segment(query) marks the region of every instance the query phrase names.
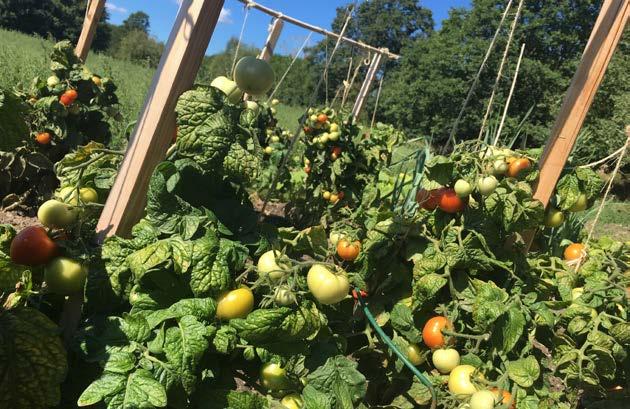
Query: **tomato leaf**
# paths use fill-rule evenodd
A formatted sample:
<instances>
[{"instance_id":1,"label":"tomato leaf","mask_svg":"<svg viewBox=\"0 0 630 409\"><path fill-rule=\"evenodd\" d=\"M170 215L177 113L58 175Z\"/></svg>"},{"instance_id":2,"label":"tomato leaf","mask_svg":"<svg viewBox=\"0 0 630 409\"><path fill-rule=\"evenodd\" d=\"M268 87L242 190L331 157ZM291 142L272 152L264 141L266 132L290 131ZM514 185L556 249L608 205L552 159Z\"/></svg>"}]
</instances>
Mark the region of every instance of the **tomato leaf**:
<instances>
[{"instance_id":1,"label":"tomato leaf","mask_svg":"<svg viewBox=\"0 0 630 409\"><path fill-rule=\"evenodd\" d=\"M307 384L302 392L302 396L304 400L304 405L305 409L333 409L333 398L325 393L321 392L310 384Z\"/></svg>"},{"instance_id":2,"label":"tomato leaf","mask_svg":"<svg viewBox=\"0 0 630 409\"><path fill-rule=\"evenodd\" d=\"M540 377L540 367L537 359L533 356L528 356L528 357L514 361L508 362L507 367L508 375L510 379L520 386L526 388L531 387L535 381Z\"/></svg>"},{"instance_id":3,"label":"tomato leaf","mask_svg":"<svg viewBox=\"0 0 630 409\"><path fill-rule=\"evenodd\" d=\"M524 314L514 306L505 313L500 316L494 323L494 329L492 332L493 343L498 346L504 351L511 351L516 345L523 333L526 322Z\"/></svg>"},{"instance_id":4,"label":"tomato leaf","mask_svg":"<svg viewBox=\"0 0 630 409\"><path fill-rule=\"evenodd\" d=\"M416 280L413 287L413 291L412 295L413 299L413 306L414 310L421 309L433 302L434 298L443 287L447 284L448 280L444 277L437 274L431 273L432 274L425 275Z\"/></svg>"},{"instance_id":5,"label":"tomato leaf","mask_svg":"<svg viewBox=\"0 0 630 409\"><path fill-rule=\"evenodd\" d=\"M390 320L393 328L405 337L410 343L418 343L422 341L422 332L416 328L411 309L405 305L398 302L393 308L390 314Z\"/></svg>"},{"instance_id":6,"label":"tomato leaf","mask_svg":"<svg viewBox=\"0 0 630 409\"><path fill-rule=\"evenodd\" d=\"M358 371L356 363L343 356L336 356L327 360L325 364L314 371L307 376L307 384L320 392L329 394L333 391L333 397L336 405L346 402L343 395L335 392L334 384L342 384L346 386L352 402L356 403L362 399L365 395L367 390L366 378Z\"/></svg>"}]
</instances>

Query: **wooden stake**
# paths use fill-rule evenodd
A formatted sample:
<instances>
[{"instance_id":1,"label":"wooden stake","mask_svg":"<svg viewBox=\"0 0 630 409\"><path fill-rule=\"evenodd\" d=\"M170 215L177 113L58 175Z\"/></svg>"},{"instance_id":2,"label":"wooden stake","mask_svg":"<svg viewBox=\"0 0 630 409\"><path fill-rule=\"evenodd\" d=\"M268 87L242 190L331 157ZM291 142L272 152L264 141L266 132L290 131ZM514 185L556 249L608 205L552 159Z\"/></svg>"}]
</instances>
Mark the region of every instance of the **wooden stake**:
<instances>
[{"instance_id":1,"label":"wooden stake","mask_svg":"<svg viewBox=\"0 0 630 409\"><path fill-rule=\"evenodd\" d=\"M133 225L143 216L149 180L157 164L163 159L172 139L175 129L175 115L174 110L178 97L192 86L210 39L218 20L224 0L183 0L167 43L127 149L126 155L97 225L97 233L100 240L115 234L123 236L128 235Z\"/></svg>"},{"instance_id":2,"label":"wooden stake","mask_svg":"<svg viewBox=\"0 0 630 409\"><path fill-rule=\"evenodd\" d=\"M97 26L99 21L102 16L105 6L105 0L90 0L88 4L82 29L80 36L75 49L75 53L82 61L86 60L88 54L95 35Z\"/></svg>"},{"instance_id":3,"label":"wooden stake","mask_svg":"<svg viewBox=\"0 0 630 409\"><path fill-rule=\"evenodd\" d=\"M630 12L630 2L626 0L605 0L586 47L580 64L575 74L565 97L563 103L540 161L540 175L534 197L547 205L555 189L556 184L576 140L609 63L626 26Z\"/></svg>"},{"instance_id":4,"label":"wooden stake","mask_svg":"<svg viewBox=\"0 0 630 409\"><path fill-rule=\"evenodd\" d=\"M284 24L283 19L275 18L270 27L269 34L267 38L266 42L258 58L267 61L269 61L271 58L275 49L277 42L282 30Z\"/></svg>"},{"instance_id":5,"label":"wooden stake","mask_svg":"<svg viewBox=\"0 0 630 409\"><path fill-rule=\"evenodd\" d=\"M375 54L369 67L365 78L358 95L352 110L352 115L355 121L357 119L365 104L371 85L378 70L382 56L382 54Z\"/></svg>"}]
</instances>

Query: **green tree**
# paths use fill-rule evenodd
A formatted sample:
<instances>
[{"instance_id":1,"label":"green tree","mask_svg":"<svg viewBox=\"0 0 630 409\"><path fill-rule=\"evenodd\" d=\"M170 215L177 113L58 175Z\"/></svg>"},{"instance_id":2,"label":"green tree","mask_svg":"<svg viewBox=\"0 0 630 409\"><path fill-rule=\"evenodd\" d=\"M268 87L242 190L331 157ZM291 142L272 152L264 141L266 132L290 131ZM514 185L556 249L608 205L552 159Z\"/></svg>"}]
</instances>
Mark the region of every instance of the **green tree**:
<instances>
[{"instance_id":1,"label":"green tree","mask_svg":"<svg viewBox=\"0 0 630 409\"><path fill-rule=\"evenodd\" d=\"M129 15L127 19L123 21L122 26L124 30L129 31L142 31L149 35L150 23L149 15L142 11L138 11Z\"/></svg>"},{"instance_id":2,"label":"green tree","mask_svg":"<svg viewBox=\"0 0 630 409\"><path fill-rule=\"evenodd\" d=\"M163 51L164 45L152 38L142 31L135 30L129 32L123 37L118 45L114 55L117 58L123 59L153 67L157 67Z\"/></svg>"}]
</instances>

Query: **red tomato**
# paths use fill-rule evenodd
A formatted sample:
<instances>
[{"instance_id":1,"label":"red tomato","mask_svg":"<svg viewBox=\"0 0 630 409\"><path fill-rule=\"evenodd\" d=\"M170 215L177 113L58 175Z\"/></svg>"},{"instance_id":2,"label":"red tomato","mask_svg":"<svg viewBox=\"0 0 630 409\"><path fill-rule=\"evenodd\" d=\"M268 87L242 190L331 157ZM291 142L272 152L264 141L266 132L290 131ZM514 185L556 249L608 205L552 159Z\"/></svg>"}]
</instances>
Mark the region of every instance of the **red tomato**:
<instances>
[{"instance_id":1,"label":"red tomato","mask_svg":"<svg viewBox=\"0 0 630 409\"><path fill-rule=\"evenodd\" d=\"M573 243L565 248L564 253L564 259L567 261L571 261L576 260L582 258L585 254L585 246L580 243Z\"/></svg>"},{"instance_id":2,"label":"red tomato","mask_svg":"<svg viewBox=\"0 0 630 409\"><path fill-rule=\"evenodd\" d=\"M322 113L317 116L317 120L319 123L323 123L327 122L328 118L328 116L327 115Z\"/></svg>"},{"instance_id":3,"label":"red tomato","mask_svg":"<svg viewBox=\"0 0 630 409\"><path fill-rule=\"evenodd\" d=\"M48 145L51 141L52 137L51 137L50 133L46 132L42 132L37 135L35 139L36 139L37 143L41 144L42 145Z\"/></svg>"},{"instance_id":4,"label":"red tomato","mask_svg":"<svg viewBox=\"0 0 630 409\"><path fill-rule=\"evenodd\" d=\"M10 256L12 261L17 264L32 266L42 265L48 263L57 253L57 245L48 236L46 231L43 227L35 226L29 226L20 231L13 239L10 246Z\"/></svg>"},{"instance_id":5,"label":"red tomato","mask_svg":"<svg viewBox=\"0 0 630 409\"><path fill-rule=\"evenodd\" d=\"M307 126L303 126L305 127L303 129L306 134L309 134L311 132L311 128Z\"/></svg>"},{"instance_id":6,"label":"red tomato","mask_svg":"<svg viewBox=\"0 0 630 409\"><path fill-rule=\"evenodd\" d=\"M360 294L361 298L366 298L368 295L367 291L363 290L360 290L358 294L357 294L356 290L353 289L352 291L352 295L355 300L358 300Z\"/></svg>"},{"instance_id":7,"label":"red tomato","mask_svg":"<svg viewBox=\"0 0 630 409\"><path fill-rule=\"evenodd\" d=\"M508 164L507 176L511 177L516 178L522 170L529 168L531 166L531 162L526 158L519 158L515 160Z\"/></svg>"},{"instance_id":8,"label":"red tomato","mask_svg":"<svg viewBox=\"0 0 630 409\"><path fill-rule=\"evenodd\" d=\"M441 194L439 198L439 208L443 211L447 213L457 213L462 211L465 207L465 203L456 193L453 189L449 188L444 190Z\"/></svg>"},{"instance_id":9,"label":"red tomato","mask_svg":"<svg viewBox=\"0 0 630 409\"><path fill-rule=\"evenodd\" d=\"M71 105L73 102L73 101L70 97L65 94L63 94L62 96L61 94L60 100L59 100L62 105L66 106L66 107Z\"/></svg>"},{"instance_id":10,"label":"red tomato","mask_svg":"<svg viewBox=\"0 0 630 409\"><path fill-rule=\"evenodd\" d=\"M337 195L338 195L338 199L341 200L344 198L345 194L343 191L339 191Z\"/></svg>"},{"instance_id":11,"label":"red tomato","mask_svg":"<svg viewBox=\"0 0 630 409\"><path fill-rule=\"evenodd\" d=\"M452 324L446 317L442 316L437 316L428 320L423 328L422 335L424 343L430 348L434 349L443 347L445 344L445 340L444 336L441 331L445 328L448 329L452 329Z\"/></svg>"},{"instance_id":12,"label":"red tomato","mask_svg":"<svg viewBox=\"0 0 630 409\"><path fill-rule=\"evenodd\" d=\"M341 155L342 150L341 147L337 146L336 146L331 149L331 154L338 156Z\"/></svg>"},{"instance_id":13,"label":"red tomato","mask_svg":"<svg viewBox=\"0 0 630 409\"><path fill-rule=\"evenodd\" d=\"M337 244L337 253L339 257L346 261L354 261L358 256L360 252L361 246L361 242L357 241L352 242L352 243L345 239L340 239Z\"/></svg>"},{"instance_id":14,"label":"red tomato","mask_svg":"<svg viewBox=\"0 0 630 409\"><path fill-rule=\"evenodd\" d=\"M64 95L67 95L72 101L76 100L78 96L78 92L76 90L72 89L69 89L64 92Z\"/></svg>"},{"instance_id":15,"label":"red tomato","mask_svg":"<svg viewBox=\"0 0 630 409\"><path fill-rule=\"evenodd\" d=\"M310 174L311 172L311 167L309 166L305 166L304 169L305 173Z\"/></svg>"},{"instance_id":16,"label":"red tomato","mask_svg":"<svg viewBox=\"0 0 630 409\"><path fill-rule=\"evenodd\" d=\"M427 210L433 210L437 208L439 204L441 194L443 189L434 189L429 191L422 189L417 192L416 196L416 200L421 206L423 208Z\"/></svg>"}]
</instances>

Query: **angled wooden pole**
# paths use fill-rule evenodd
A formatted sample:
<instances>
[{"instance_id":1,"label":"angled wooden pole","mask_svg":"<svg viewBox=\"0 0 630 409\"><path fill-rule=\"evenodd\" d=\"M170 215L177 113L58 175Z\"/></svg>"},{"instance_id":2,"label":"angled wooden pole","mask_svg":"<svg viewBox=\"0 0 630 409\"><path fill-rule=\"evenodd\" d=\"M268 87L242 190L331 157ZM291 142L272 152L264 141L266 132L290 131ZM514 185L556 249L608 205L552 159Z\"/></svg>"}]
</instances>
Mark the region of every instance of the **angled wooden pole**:
<instances>
[{"instance_id":1,"label":"angled wooden pole","mask_svg":"<svg viewBox=\"0 0 630 409\"><path fill-rule=\"evenodd\" d=\"M192 86L203 58L210 39L217 23L224 0L183 0L144 104L133 132L122 164L97 225L97 233L100 240L115 234L124 236L128 234L133 226L143 215L149 180L156 166L165 156L175 130L175 108L178 97Z\"/></svg>"},{"instance_id":2,"label":"angled wooden pole","mask_svg":"<svg viewBox=\"0 0 630 409\"><path fill-rule=\"evenodd\" d=\"M352 115L355 120L357 119L365 104L372 83L378 70L382 56L382 54L375 54L369 66L368 71L361 87L358 95L352 110Z\"/></svg>"},{"instance_id":3,"label":"angled wooden pole","mask_svg":"<svg viewBox=\"0 0 630 409\"><path fill-rule=\"evenodd\" d=\"M83 61L87 60L86 59L93 41L98 23L102 16L105 6L105 0L90 0L88 4L82 29L79 39L75 48L75 54Z\"/></svg>"},{"instance_id":4,"label":"angled wooden pole","mask_svg":"<svg viewBox=\"0 0 630 409\"><path fill-rule=\"evenodd\" d=\"M556 184L576 141L577 137L610 61L626 26L630 12L630 0L605 0L584 52L580 63L565 97L563 103L540 161L540 175L534 197L547 205L555 189Z\"/></svg>"},{"instance_id":5,"label":"angled wooden pole","mask_svg":"<svg viewBox=\"0 0 630 409\"><path fill-rule=\"evenodd\" d=\"M284 24L283 20L279 18L275 18L272 23L270 27L268 36L264 46L258 58L266 61L270 60L273 54L279 37L282 31Z\"/></svg>"}]
</instances>

